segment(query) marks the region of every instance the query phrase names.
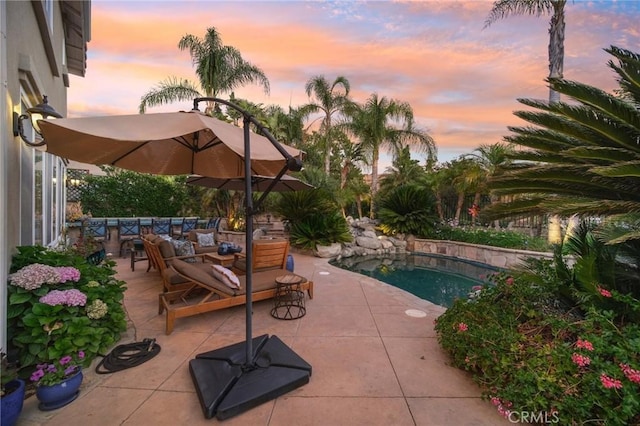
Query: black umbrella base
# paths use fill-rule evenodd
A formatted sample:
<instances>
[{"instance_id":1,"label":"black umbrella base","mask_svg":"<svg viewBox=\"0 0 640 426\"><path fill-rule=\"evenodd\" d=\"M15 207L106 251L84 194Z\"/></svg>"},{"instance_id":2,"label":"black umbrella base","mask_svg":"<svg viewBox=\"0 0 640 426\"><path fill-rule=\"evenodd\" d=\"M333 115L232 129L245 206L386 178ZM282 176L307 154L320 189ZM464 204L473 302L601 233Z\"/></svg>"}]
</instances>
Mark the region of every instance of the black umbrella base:
<instances>
[{"instance_id":1,"label":"black umbrella base","mask_svg":"<svg viewBox=\"0 0 640 426\"><path fill-rule=\"evenodd\" d=\"M293 390L309 382L313 368L276 336L263 335L252 339L255 356L251 365L245 364L246 352L246 342L242 342L208 352L199 354L189 362L190 372L206 419L214 417L223 420L239 414Z\"/></svg>"}]
</instances>

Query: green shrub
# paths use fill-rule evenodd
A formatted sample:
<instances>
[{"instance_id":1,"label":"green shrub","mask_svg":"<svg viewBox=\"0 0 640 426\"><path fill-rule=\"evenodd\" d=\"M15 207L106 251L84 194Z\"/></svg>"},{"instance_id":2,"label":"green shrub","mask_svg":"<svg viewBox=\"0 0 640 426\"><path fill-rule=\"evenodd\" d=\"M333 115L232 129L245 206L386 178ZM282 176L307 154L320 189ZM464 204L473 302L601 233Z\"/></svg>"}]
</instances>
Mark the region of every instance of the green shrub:
<instances>
[{"instance_id":1,"label":"green shrub","mask_svg":"<svg viewBox=\"0 0 640 426\"><path fill-rule=\"evenodd\" d=\"M424 235L432 232L439 219L435 210L435 196L431 190L425 187L420 187L413 185L402 185L389 191L387 195L380 200L379 210L377 216L380 221L380 228L385 235L394 235L398 233L418 235Z\"/></svg>"},{"instance_id":2,"label":"green shrub","mask_svg":"<svg viewBox=\"0 0 640 426\"><path fill-rule=\"evenodd\" d=\"M8 288L7 330L9 348L17 352L21 370L28 374L37 364L50 362L81 350L86 354L85 362L89 364L97 355L106 353L111 346L119 340L121 332L126 331L126 316L122 303L126 283L115 278L114 261L106 261L99 265L89 264L84 257L69 252L55 251L39 246L21 246L13 258ZM63 275L74 276L63 280L52 271L53 267L67 271Z\"/></svg>"},{"instance_id":3,"label":"green shrub","mask_svg":"<svg viewBox=\"0 0 640 426\"><path fill-rule=\"evenodd\" d=\"M450 355L453 365L471 372L483 390L483 395L494 403L500 413L512 420L524 413L545 414L557 424L584 424L628 425L640 423L640 323L615 321L614 311L598 309L591 305L582 310L564 305L562 300L556 297L558 289L553 278L553 269L549 263L539 262L540 274L535 283L528 279L529 275L516 274L512 276L502 273L492 277L493 284L478 292L477 297L469 300L459 300L437 319L436 330L440 344ZM630 296L599 288L598 297L627 304L632 311L640 311L640 302Z\"/></svg>"},{"instance_id":4,"label":"green shrub","mask_svg":"<svg viewBox=\"0 0 640 426\"><path fill-rule=\"evenodd\" d=\"M546 240L542 238L529 236L525 234L513 231L505 230L496 230L492 229L475 227L471 228L455 227L440 225L431 232L422 236L425 238L463 242L505 248L547 252L552 249Z\"/></svg>"}]
</instances>

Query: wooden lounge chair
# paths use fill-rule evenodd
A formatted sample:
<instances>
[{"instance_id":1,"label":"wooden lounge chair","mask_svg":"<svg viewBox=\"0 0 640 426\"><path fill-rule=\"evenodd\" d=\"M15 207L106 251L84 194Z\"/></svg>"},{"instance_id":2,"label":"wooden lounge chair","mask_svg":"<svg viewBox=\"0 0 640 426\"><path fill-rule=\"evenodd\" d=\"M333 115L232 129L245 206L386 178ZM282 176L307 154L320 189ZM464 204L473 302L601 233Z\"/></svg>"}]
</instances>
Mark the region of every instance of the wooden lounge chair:
<instances>
[{"instance_id":1,"label":"wooden lounge chair","mask_svg":"<svg viewBox=\"0 0 640 426\"><path fill-rule=\"evenodd\" d=\"M210 263L204 264L204 254L198 254L187 256L177 256L173 245L162 237L151 234L145 234L142 239L145 251L149 260L149 267L147 273L152 267L159 271L162 278L164 291L170 291L183 289L187 289L193 287L193 283L177 274L170 266L174 260L184 260L188 258L195 258L197 263L192 263L197 267L209 269Z\"/></svg>"},{"instance_id":2,"label":"wooden lounge chair","mask_svg":"<svg viewBox=\"0 0 640 426\"><path fill-rule=\"evenodd\" d=\"M246 275L239 276L240 289L233 289L214 277L212 272L208 271L197 264L190 264L178 259L172 261L170 268L175 271L178 275L194 285L188 288L174 291L170 291L159 294L159 315L166 311L166 334L170 334L173 330L175 321L178 318L191 316L233 306L241 305L246 303ZM258 301L273 298L276 294L276 277L293 274L283 268L277 268L252 273L252 301ZM299 289L308 293L309 298L313 298L313 282L301 276L301 283ZM214 266L209 264L210 269Z\"/></svg>"},{"instance_id":3,"label":"wooden lounge chair","mask_svg":"<svg viewBox=\"0 0 640 426\"><path fill-rule=\"evenodd\" d=\"M252 241L252 272L258 272L273 269L286 269L286 263L290 245L288 240L284 239L262 239ZM232 266L232 271L238 275L242 275L246 274L246 258L243 252L235 255L235 259Z\"/></svg>"}]
</instances>

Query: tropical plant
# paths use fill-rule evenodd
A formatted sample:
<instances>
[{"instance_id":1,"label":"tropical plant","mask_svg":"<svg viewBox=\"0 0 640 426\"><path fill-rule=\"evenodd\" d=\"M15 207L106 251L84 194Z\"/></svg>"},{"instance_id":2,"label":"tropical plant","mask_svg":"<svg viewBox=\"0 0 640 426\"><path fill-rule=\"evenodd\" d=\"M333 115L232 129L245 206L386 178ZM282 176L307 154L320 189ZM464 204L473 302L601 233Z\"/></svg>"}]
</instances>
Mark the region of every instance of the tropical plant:
<instances>
[{"instance_id":1,"label":"tropical plant","mask_svg":"<svg viewBox=\"0 0 640 426\"><path fill-rule=\"evenodd\" d=\"M489 217L506 217L523 213L549 213L564 216L607 217L608 222L619 222L618 233L612 235L611 243L640 239L636 221L640 214L640 102L640 55L613 46L605 50L618 60L617 64L610 60L609 65L618 75L621 89L629 96L620 98L588 85L566 80L551 80L550 83L555 90L574 99L571 103L560 102L551 104L541 101L522 99L518 101L534 110L515 112L517 116L535 126L509 128L515 134L504 139L524 148L513 153L514 162L498 177L493 180L491 187L498 194L520 196L513 201L492 206L484 210Z\"/></svg>"},{"instance_id":2,"label":"tropical plant","mask_svg":"<svg viewBox=\"0 0 640 426\"><path fill-rule=\"evenodd\" d=\"M484 29L496 21L511 15L534 15L538 17L544 14L551 15L549 30L548 61L549 65L549 79L563 79L564 46L565 32L565 15L564 10L567 0L499 0L494 2L493 6L485 22ZM558 216L552 214L549 218L549 238L550 242L556 242L560 235L560 220ZM560 93L550 86L549 91L549 103L560 102Z\"/></svg>"},{"instance_id":3,"label":"tropical plant","mask_svg":"<svg viewBox=\"0 0 640 426\"><path fill-rule=\"evenodd\" d=\"M413 184L405 184L392 189L379 203L378 219L380 220L380 228L385 235L395 235L399 233L420 236L426 235L431 232L438 223L438 219L435 208L435 197L432 191L426 187Z\"/></svg>"},{"instance_id":4,"label":"tropical plant","mask_svg":"<svg viewBox=\"0 0 640 426\"><path fill-rule=\"evenodd\" d=\"M351 241L351 235L345 219L339 212L331 191L321 186L313 190L280 193L280 199L274 203L274 210L281 218L289 232L290 240L294 246L310 249L315 249L316 244L327 245L331 243Z\"/></svg>"},{"instance_id":5,"label":"tropical plant","mask_svg":"<svg viewBox=\"0 0 640 426\"><path fill-rule=\"evenodd\" d=\"M488 185L491 179L499 174L503 168L511 163L510 155L513 154L514 149L512 144L500 143L490 145L482 144L471 153L463 157L476 159L478 163L480 174L478 177L478 184L476 187L476 192L474 202L475 205L479 205L479 200L482 192L488 191ZM490 191L490 203L494 204L499 201L499 197L494 192ZM501 227L497 219L494 223L496 229Z\"/></svg>"},{"instance_id":6,"label":"tropical plant","mask_svg":"<svg viewBox=\"0 0 640 426\"><path fill-rule=\"evenodd\" d=\"M181 80L175 77L170 77L160 83L154 88L142 96L139 108L139 113L145 113L147 108L179 101L190 101L197 97L217 97L222 94L231 92L235 88L243 86L249 83L260 83L266 93L269 93L269 81L261 69L242 58L241 53L236 48L223 44L220 35L215 28L209 27L203 39L190 34L183 36L179 42L178 46L180 50L188 50L194 64L201 89L194 83L187 80ZM212 115L216 109L216 105L209 103L205 113Z\"/></svg>"},{"instance_id":7,"label":"tropical plant","mask_svg":"<svg viewBox=\"0 0 640 426\"><path fill-rule=\"evenodd\" d=\"M302 107L307 113L320 112L323 114L320 130L323 136L324 150L324 170L326 174L330 173L331 148L332 148L334 137L332 122L334 115L340 113L343 109L348 100L350 89L350 84L347 78L343 76L339 76L331 83L323 76L319 75L313 77L308 80L305 86L305 91L308 97L314 96L315 100Z\"/></svg>"},{"instance_id":8,"label":"tropical plant","mask_svg":"<svg viewBox=\"0 0 640 426\"><path fill-rule=\"evenodd\" d=\"M363 105L351 102L345 106L344 113L347 117L345 122L341 123L339 127L358 138L369 158L372 169L371 178L371 189L372 205L378 188L378 165L381 149L387 147L391 149L394 159L400 153L402 148L408 144L417 144L419 149L425 150L428 159L434 159L436 155L436 150L434 141L427 133L414 126L413 111L408 103L384 97L379 98L375 92ZM370 217L374 217L375 206L371 206Z\"/></svg>"},{"instance_id":9,"label":"tropical plant","mask_svg":"<svg viewBox=\"0 0 640 426\"><path fill-rule=\"evenodd\" d=\"M563 78L564 47L565 31L565 16L564 9L566 4L566 0L498 0L493 3L493 6L485 22L484 28L486 28L498 20L505 18L511 15L534 15L538 17L544 14L551 15L549 30L548 61L549 63L549 79ZM560 94L551 87L549 94L549 102L551 103L560 101Z\"/></svg>"}]
</instances>

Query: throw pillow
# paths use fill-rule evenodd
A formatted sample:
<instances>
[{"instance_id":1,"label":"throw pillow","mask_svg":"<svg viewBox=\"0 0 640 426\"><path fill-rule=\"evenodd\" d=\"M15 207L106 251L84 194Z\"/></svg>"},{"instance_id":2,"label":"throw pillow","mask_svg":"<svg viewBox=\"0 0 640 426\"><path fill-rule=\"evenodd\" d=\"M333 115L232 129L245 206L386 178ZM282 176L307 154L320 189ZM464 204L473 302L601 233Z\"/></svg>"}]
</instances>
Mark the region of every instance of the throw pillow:
<instances>
[{"instance_id":1,"label":"throw pillow","mask_svg":"<svg viewBox=\"0 0 640 426\"><path fill-rule=\"evenodd\" d=\"M174 247L177 256L187 256L195 254L195 250L191 241L189 240L178 240L172 239L171 242ZM197 263L197 257L188 257L183 259L185 262L192 263Z\"/></svg>"},{"instance_id":2,"label":"throw pillow","mask_svg":"<svg viewBox=\"0 0 640 426\"><path fill-rule=\"evenodd\" d=\"M214 237L214 233L198 233L197 236L197 241L199 246L204 247L211 247L215 245Z\"/></svg>"},{"instance_id":3,"label":"throw pillow","mask_svg":"<svg viewBox=\"0 0 640 426\"><path fill-rule=\"evenodd\" d=\"M235 289L239 289L241 288L239 279L232 271L220 265L212 265L213 271L213 275L222 282L229 287Z\"/></svg>"}]
</instances>

